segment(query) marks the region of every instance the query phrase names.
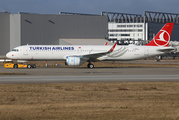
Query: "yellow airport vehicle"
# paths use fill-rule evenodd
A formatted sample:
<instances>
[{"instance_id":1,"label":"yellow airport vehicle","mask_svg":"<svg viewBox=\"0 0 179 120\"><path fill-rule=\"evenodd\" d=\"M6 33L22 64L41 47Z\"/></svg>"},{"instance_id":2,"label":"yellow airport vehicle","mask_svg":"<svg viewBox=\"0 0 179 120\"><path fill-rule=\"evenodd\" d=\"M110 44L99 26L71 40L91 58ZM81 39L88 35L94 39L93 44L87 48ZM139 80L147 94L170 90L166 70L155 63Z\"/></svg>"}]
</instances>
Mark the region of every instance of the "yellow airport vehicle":
<instances>
[{"instance_id":1,"label":"yellow airport vehicle","mask_svg":"<svg viewBox=\"0 0 179 120\"><path fill-rule=\"evenodd\" d=\"M32 68L36 68L36 65L35 64L29 65L31 64L21 63L14 63L11 61L6 61L4 64L4 68L30 68L28 69Z\"/></svg>"},{"instance_id":2,"label":"yellow airport vehicle","mask_svg":"<svg viewBox=\"0 0 179 120\"><path fill-rule=\"evenodd\" d=\"M13 68L14 67L14 63L11 61L6 61L4 64L4 68Z\"/></svg>"}]
</instances>

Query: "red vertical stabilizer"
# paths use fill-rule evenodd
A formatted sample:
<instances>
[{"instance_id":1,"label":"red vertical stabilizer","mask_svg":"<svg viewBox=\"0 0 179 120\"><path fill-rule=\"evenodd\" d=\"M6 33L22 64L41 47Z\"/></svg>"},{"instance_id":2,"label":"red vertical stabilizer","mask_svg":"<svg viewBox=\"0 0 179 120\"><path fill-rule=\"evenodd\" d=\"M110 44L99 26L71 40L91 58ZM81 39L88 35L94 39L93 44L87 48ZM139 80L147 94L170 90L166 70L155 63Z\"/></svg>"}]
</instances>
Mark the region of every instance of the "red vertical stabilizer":
<instances>
[{"instance_id":1,"label":"red vertical stabilizer","mask_svg":"<svg viewBox=\"0 0 179 120\"><path fill-rule=\"evenodd\" d=\"M170 39L174 23L166 23L163 27L152 40L151 42L145 45L146 46L160 46L167 47L169 44Z\"/></svg>"}]
</instances>

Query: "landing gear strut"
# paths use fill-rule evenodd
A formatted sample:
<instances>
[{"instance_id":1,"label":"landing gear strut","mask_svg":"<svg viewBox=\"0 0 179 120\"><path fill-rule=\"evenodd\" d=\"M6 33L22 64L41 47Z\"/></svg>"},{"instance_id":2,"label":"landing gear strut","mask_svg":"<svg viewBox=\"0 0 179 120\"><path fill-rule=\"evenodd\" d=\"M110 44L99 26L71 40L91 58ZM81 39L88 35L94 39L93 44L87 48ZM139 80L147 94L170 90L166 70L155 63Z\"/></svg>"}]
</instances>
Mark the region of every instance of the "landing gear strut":
<instances>
[{"instance_id":1,"label":"landing gear strut","mask_svg":"<svg viewBox=\"0 0 179 120\"><path fill-rule=\"evenodd\" d=\"M92 69L93 67L94 69L94 65L90 62L89 63L87 66L87 67Z\"/></svg>"}]
</instances>

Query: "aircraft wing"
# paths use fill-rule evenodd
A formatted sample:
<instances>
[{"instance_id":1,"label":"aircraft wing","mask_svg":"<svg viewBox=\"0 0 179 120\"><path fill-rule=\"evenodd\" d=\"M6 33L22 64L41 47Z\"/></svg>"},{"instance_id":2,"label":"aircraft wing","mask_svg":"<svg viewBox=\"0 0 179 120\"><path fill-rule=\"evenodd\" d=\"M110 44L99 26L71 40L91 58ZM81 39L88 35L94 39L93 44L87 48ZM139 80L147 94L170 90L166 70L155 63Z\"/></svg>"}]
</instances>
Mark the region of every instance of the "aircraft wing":
<instances>
[{"instance_id":1,"label":"aircraft wing","mask_svg":"<svg viewBox=\"0 0 179 120\"><path fill-rule=\"evenodd\" d=\"M109 53L113 52L113 51L115 48L117 44L117 42L116 42L109 51L100 53L89 54L81 56L84 58L87 58L89 60L90 59L92 61L96 60L96 58L100 57Z\"/></svg>"}]
</instances>

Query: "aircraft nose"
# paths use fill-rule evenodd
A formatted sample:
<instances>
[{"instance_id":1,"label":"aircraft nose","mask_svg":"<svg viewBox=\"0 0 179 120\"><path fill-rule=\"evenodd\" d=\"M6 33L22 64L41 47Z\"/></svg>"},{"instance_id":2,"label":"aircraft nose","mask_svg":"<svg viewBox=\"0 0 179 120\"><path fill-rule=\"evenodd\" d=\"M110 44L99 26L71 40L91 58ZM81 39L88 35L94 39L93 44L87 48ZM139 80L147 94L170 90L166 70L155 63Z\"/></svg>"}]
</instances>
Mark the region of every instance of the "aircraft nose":
<instances>
[{"instance_id":1,"label":"aircraft nose","mask_svg":"<svg viewBox=\"0 0 179 120\"><path fill-rule=\"evenodd\" d=\"M6 55L7 58L9 58L10 54L9 56L9 51Z\"/></svg>"},{"instance_id":2,"label":"aircraft nose","mask_svg":"<svg viewBox=\"0 0 179 120\"><path fill-rule=\"evenodd\" d=\"M10 52L9 51L6 55L7 58L12 58L13 56L14 55Z\"/></svg>"}]
</instances>

